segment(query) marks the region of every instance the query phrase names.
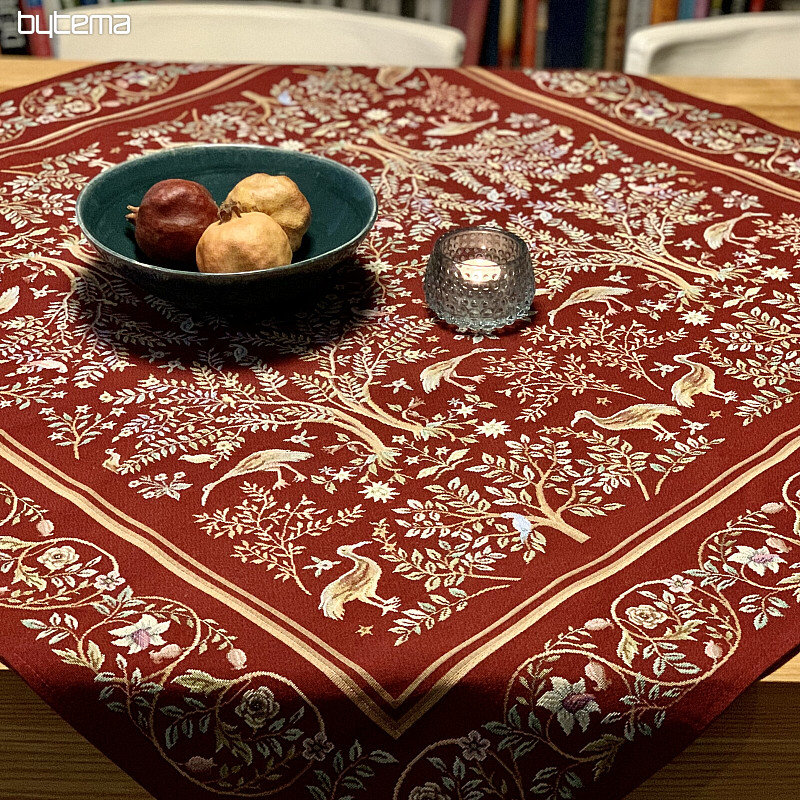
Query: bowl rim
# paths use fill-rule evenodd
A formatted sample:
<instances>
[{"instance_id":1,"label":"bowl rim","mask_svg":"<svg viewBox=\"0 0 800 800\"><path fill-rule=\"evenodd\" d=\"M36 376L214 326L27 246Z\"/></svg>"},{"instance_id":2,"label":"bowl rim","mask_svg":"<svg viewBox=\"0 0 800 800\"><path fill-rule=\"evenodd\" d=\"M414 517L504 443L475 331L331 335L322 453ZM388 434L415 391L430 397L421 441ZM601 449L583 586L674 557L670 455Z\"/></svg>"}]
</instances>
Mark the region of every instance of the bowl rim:
<instances>
[{"instance_id":1,"label":"bowl rim","mask_svg":"<svg viewBox=\"0 0 800 800\"><path fill-rule=\"evenodd\" d=\"M245 143L205 143L199 142L167 148L118 163L98 173L80 190L76 201L75 218L82 233L100 253L109 253L131 265L168 276L189 277L196 280L222 281L234 279L238 276L262 275L266 273L274 275L289 273L301 267L313 265L318 259L329 258L358 244L369 232L377 219L378 209L377 197L370 183L357 171L333 159L311 153L299 151L289 151L274 146ZM144 159L156 159L179 150L198 149L234 149L267 151L285 154L331 165L349 172L367 188L371 204L368 222L356 235L338 247L310 258L265 270L253 270L231 273L207 273L159 266L127 257L99 241L88 230L82 213L86 195L92 186L101 183L111 172L139 162Z\"/></svg>"}]
</instances>

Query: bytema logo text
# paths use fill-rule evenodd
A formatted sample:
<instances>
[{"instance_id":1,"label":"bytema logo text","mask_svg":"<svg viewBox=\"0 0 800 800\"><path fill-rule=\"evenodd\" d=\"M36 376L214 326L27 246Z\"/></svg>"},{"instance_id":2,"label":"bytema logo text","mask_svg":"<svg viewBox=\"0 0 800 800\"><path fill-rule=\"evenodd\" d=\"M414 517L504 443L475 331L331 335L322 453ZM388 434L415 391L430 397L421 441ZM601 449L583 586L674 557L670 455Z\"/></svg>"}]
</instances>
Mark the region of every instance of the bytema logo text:
<instances>
[{"instance_id":1,"label":"bytema logo text","mask_svg":"<svg viewBox=\"0 0 800 800\"><path fill-rule=\"evenodd\" d=\"M50 16L48 27L43 27L43 21L39 16L31 14L24 14L18 11L17 16L17 30L21 35L43 34L51 38L55 35L88 35L101 34L126 35L130 33L130 16L123 14L76 14L53 12Z\"/></svg>"}]
</instances>

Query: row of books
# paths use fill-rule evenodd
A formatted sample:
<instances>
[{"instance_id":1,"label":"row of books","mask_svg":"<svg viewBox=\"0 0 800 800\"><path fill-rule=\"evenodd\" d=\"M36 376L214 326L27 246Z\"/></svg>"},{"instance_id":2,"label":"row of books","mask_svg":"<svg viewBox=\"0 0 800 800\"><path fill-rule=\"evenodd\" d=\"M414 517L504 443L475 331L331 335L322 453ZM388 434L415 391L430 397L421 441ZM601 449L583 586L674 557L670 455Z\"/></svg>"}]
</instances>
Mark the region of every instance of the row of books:
<instances>
[{"instance_id":1,"label":"row of books","mask_svg":"<svg viewBox=\"0 0 800 800\"><path fill-rule=\"evenodd\" d=\"M605 69L618 71L622 69L626 42L633 32L648 25L683 19L694 19L717 15L775 10L782 8L780 0L548 0L463 0L473 6L482 5L485 24L479 57L473 62L492 67L528 67Z\"/></svg>"},{"instance_id":2,"label":"row of books","mask_svg":"<svg viewBox=\"0 0 800 800\"><path fill-rule=\"evenodd\" d=\"M0 53L8 55L23 55L48 56L52 55L51 37L44 33L26 33L34 29L33 25L24 25L21 33L18 21L18 11L39 21L38 31L48 31L53 12L81 6L104 5L127 1L125 0L0 0Z\"/></svg>"},{"instance_id":3,"label":"row of books","mask_svg":"<svg viewBox=\"0 0 800 800\"><path fill-rule=\"evenodd\" d=\"M626 41L634 31L649 25L683 19L702 18L715 15L764 11L765 0L588 0L584 2L569 0L550 0L544 65L548 67L580 67L617 70L622 68ZM577 41L573 32L576 26L585 34ZM584 16L582 22L576 15L582 10Z\"/></svg>"},{"instance_id":4,"label":"row of books","mask_svg":"<svg viewBox=\"0 0 800 800\"><path fill-rule=\"evenodd\" d=\"M724 14L795 8L795 0L450 0L451 14L450 23L464 30L468 38L464 64L507 67L587 68L618 70L622 69L626 42L633 32L648 25L679 19L698 18ZM47 30L54 11L77 7L126 2L131 0L0 0L0 53L46 56L51 54L51 37L45 34L26 35L18 30L17 11L39 18L41 30ZM383 0L333 0L338 5L352 7L357 4L366 9L386 12ZM417 0L386 0L386 6L401 9L404 15L416 16Z\"/></svg>"}]
</instances>

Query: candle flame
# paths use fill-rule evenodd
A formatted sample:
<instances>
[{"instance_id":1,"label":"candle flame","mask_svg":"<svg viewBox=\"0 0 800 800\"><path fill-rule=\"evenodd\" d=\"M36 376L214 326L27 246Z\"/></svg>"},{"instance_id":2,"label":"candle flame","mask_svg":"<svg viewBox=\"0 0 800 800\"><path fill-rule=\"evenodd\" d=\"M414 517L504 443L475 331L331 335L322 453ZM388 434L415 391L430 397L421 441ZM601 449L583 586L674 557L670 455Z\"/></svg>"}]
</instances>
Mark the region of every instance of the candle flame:
<instances>
[{"instance_id":1,"label":"candle flame","mask_svg":"<svg viewBox=\"0 0 800 800\"><path fill-rule=\"evenodd\" d=\"M501 271L501 267L494 261L482 258L474 258L465 261L458 265L458 269L464 279L472 283L478 284L496 280L500 277Z\"/></svg>"}]
</instances>

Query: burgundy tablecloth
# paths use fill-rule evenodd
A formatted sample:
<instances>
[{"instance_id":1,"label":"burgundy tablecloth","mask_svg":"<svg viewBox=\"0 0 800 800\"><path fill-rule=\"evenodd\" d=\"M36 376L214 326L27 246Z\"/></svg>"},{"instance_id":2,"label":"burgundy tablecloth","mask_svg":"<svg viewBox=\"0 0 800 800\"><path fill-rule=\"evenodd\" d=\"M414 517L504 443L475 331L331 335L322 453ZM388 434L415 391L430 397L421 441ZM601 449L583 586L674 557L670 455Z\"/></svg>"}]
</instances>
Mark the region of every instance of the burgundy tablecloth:
<instances>
[{"instance_id":1,"label":"burgundy tablecloth","mask_svg":"<svg viewBox=\"0 0 800 800\"><path fill-rule=\"evenodd\" d=\"M110 64L0 97L0 495L0 653L62 716L159 798L251 797L418 800L619 798L673 756L764 670L800 642L800 415L800 142L796 136L738 111L675 94L647 81L609 74L244 66ZM198 142L250 142L324 155L363 173L378 193L380 215L357 260L334 273L328 297L255 323L194 314L142 293L97 260L73 220L76 196L89 179L116 162ZM480 223L506 227L530 244L538 285L534 320L503 336L460 336L430 318L420 283L433 240L453 227Z\"/></svg>"}]
</instances>

